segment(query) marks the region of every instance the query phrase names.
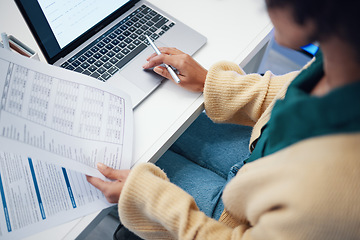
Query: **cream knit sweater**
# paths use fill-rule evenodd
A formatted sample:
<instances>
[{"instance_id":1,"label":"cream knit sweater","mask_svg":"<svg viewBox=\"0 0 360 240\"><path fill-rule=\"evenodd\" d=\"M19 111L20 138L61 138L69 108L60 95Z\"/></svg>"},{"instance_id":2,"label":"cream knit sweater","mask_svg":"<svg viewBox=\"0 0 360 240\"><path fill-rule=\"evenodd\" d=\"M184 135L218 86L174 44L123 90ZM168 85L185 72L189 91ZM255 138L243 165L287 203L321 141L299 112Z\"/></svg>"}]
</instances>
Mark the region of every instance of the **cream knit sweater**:
<instances>
[{"instance_id":1,"label":"cream knit sweater","mask_svg":"<svg viewBox=\"0 0 360 240\"><path fill-rule=\"evenodd\" d=\"M131 172L122 191L119 202L119 215L123 224L145 239L212 239L216 240L229 239L285 239L289 240L304 239L360 239L360 134L346 134L312 138L300 142L271 155L247 164L243 167L225 189L223 196L225 210L219 221L209 218L199 211L192 197L176 186L170 183L164 172L152 164L142 164L135 167ZM230 122L254 126L251 142L259 136L261 127L267 122L275 99L283 97L291 80L296 76L297 71L280 77L268 72L262 77L256 74L245 76L243 72L236 64L222 62L209 69L204 91L206 112L215 122Z\"/></svg>"}]
</instances>

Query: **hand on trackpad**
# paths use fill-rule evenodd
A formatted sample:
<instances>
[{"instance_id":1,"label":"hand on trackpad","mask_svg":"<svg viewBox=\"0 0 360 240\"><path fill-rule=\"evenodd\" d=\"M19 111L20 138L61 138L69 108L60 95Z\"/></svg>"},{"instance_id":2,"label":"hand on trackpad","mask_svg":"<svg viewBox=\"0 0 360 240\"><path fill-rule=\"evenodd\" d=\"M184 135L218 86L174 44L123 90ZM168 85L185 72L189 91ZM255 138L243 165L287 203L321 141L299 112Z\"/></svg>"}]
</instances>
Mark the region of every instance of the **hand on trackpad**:
<instances>
[{"instance_id":1,"label":"hand on trackpad","mask_svg":"<svg viewBox=\"0 0 360 240\"><path fill-rule=\"evenodd\" d=\"M127 65L125 67L120 73L121 75L134 83L134 84L143 89L145 88L145 90L150 88L151 89L159 85L164 78L151 70L144 70L142 66L143 66L146 61L147 58L154 52L150 46L149 46L142 52L133 60ZM158 43L159 46L164 46L164 44Z\"/></svg>"}]
</instances>

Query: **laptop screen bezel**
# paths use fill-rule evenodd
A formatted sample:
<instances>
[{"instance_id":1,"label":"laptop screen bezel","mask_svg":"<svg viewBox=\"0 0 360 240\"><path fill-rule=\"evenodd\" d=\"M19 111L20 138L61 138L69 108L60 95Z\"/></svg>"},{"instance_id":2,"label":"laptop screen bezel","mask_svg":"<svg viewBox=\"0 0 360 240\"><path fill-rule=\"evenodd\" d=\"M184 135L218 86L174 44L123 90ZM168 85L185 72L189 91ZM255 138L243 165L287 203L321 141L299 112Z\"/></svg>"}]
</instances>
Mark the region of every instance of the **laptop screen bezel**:
<instances>
[{"instance_id":1,"label":"laptop screen bezel","mask_svg":"<svg viewBox=\"0 0 360 240\"><path fill-rule=\"evenodd\" d=\"M28 14L28 13L23 4L23 2L28 0L14 0L18 7L37 43L41 50L46 60L49 64L53 64L61 58L65 56L71 52L101 30L134 6L134 5L141 0L131 0L116 10L114 12L84 33L60 50L57 54L52 57L49 54L46 48L39 35L39 33Z\"/></svg>"}]
</instances>

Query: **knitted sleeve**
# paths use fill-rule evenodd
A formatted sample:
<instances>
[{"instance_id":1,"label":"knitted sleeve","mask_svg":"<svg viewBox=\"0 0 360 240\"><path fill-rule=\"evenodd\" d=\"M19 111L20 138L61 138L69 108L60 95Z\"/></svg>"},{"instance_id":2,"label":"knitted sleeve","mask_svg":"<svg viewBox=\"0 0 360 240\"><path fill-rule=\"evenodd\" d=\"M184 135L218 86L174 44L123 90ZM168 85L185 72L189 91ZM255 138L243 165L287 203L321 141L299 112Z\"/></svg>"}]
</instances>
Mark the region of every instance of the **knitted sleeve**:
<instances>
[{"instance_id":1,"label":"knitted sleeve","mask_svg":"<svg viewBox=\"0 0 360 240\"><path fill-rule=\"evenodd\" d=\"M194 200L190 195L175 185L169 182L164 172L152 164L140 164L134 168L126 181L119 200L119 214L121 222L129 229L144 239L152 239L156 240L167 239L205 239L209 240L228 239L236 239L242 236L248 228L247 224L242 225L232 228L225 224L208 217L198 209Z\"/></svg>"},{"instance_id":2,"label":"knitted sleeve","mask_svg":"<svg viewBox=\"0 0 360 240\"><path fill-rule=\"evenodd\" d=\"M237 174L227 185L223 193L223 200L224 204L233 217L239 219L246 219L250 222L252 239L289 239L293 240L308 239L359 239L360 233L359 223L360 209L359 205L360 199L360 190L359 186L360 178L359 170L360 166L359 158L360 154L360 133L336 134L307 139L292 145L266 157L247 164L241 168Z\"/></svg>"},{"instance_id":3,"label":"knitted sleeve","mask_svg":"<svg viewBox=\"0 0 360 240\"><path fill-rule=\"evenodd\" d=\"M205 108L208 116L215 122L227 122L253 126L276 97L279 91L292 80L293 80L298 73L298 71L279 76L276 76L269 71L262 76L259 74L251 74L245 75L244 71L236 64L228 62L219 62L211 67L208 72L204 88Z\"/></svg>"},{"instance_id":4,"label":"knitted sleeve","mask_svg":"<svg viewBox=\"0 0 360 240\"><path fill-rule=\"evenodd\" d=\"M307 139L257 161L244 165L226 187L223 196L224 205L231 217L238 219L238 224L232 226L212 219L199 211L192 197L178 187L169 182L164 172L152 164L140 164L134 168L126 181L119 200L119 216L124 225L144 239L160 240L165 239L220 240L305 239L359 239L360 191L359 187L360 177L359 173L360 135L351 133ZM229 217L223 216L224 222ZM328 149L320 152L319 149Z\"/></svg>"}]
</instances>

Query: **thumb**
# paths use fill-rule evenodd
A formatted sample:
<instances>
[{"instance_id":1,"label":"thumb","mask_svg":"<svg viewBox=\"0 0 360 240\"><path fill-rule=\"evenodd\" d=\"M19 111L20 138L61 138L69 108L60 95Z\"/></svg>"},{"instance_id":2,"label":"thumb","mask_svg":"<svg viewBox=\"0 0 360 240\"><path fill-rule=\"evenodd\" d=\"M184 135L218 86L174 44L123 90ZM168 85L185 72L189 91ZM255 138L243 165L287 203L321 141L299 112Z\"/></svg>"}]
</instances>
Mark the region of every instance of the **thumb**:
<instances>
[{"instance_id":1,"label":"thumb","mask_svg":"<svg viewBox=\"0 0 360 240\"><path fill-rule=\"evenodd\" d=\"M156 66L158 67L153 68L153 71L162 76L168 79L172 80L172 78L170 74L165 67L160 66Z\"/></svg>"},{"instance_id":2,"label":"thumb","mask_svg":"<svg viewBox=\"0 0 360 240\"><path fill-rule=\"evenodd\" d=\"M109 167L102 163L98 162L97 165L98 170L107 178L109 179L116 180L118 179L118 175L116 170L110 167Z\"/></svg>"}]
</instances>

